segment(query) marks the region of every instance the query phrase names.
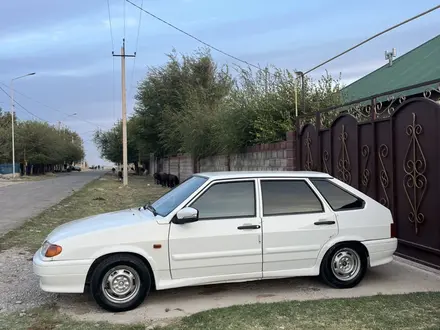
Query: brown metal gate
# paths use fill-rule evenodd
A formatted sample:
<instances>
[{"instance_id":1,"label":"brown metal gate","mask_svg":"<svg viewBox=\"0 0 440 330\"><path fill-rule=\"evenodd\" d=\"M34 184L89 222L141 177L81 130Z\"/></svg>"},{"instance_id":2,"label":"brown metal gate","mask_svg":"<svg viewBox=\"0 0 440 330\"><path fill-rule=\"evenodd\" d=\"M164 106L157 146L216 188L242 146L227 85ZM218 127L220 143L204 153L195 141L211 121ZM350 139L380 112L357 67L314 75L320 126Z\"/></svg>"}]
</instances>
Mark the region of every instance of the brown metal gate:
<instances>
[{"instance_id":1,"label":"brown metal gate","mask_svg":"<svg viewBox=\"0 0 440 330\"><path fill-rule=\"evenodd\" d=\"M398 254L411 259L440 269L440 87L436 85L421 92L418 84L407 89L419 88L418 93L410 96L402 90L375 96L369 100L363 100L325 111L318 112L313 118L301 117L297 121L297 168L304 170L311 170L327 172L379 201L393 211L396 234L399 240Z\"/></svg>"}]
</instances>

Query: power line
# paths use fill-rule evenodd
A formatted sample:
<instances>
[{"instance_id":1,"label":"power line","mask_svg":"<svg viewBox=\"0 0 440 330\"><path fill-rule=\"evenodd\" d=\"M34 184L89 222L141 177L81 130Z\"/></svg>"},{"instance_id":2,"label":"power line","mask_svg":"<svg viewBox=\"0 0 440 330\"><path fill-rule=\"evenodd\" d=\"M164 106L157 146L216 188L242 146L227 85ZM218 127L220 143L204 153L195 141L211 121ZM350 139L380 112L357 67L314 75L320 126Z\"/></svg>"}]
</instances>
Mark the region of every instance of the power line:
<instances>
[{"instance_id":1,"label":"power line","mask_svg":"<svg viewBox=\"0 0 440 330\"><path fill-rule=\"evenodd\" d=\"M32 98L29 96L21 92L14 88L14 92L27 98L53 111L55 111L62 114L66 116L71 116L71 114L69 114L60 110L43 103L42 102ZM77 114L75 117L79 120L94 126L98 128L100 128L100 126L94 123L87 120L80 118ZM0 83L0 84L6 87L8 87L7 85L1 82ZM18 104L19 103L14 100L14 102Z\"/></svg>"},{"instance_id":2,"label":"power line","mask_svg":"<svg viewBox=\"0 0 440 330\"><path fill-rule=\"evenodd\" d=\"M78 133L76 134L80 135L84 135L87 134L94 133L97 131L95 130L89 130L89 131Z\"/></svg>"},{"instance_id":3,"label":"power line","mask_svg":"<svg viewBox=\"0 0 440 330\"><path fill-rule=\"evenodd\" d=\"M142 16L143 0L142 0L141 5L141 9L139 12L139 17L137 34L135 51L134 54L136 55L137 53L139 41L140 31L141 28ZM136 59L138 57L134 57L133 64L130 81L128 95L130 98L132 87L133 87L134 71L135 73ZM125 0L124 3L125 5Z\"/></svg>"},{"instance_id":4,"label":"power line","mask_svg":"<svg viewBox=\"0 0 440 330\"><path fill-rule=\"evenodd\" d=\"M410 22L427 14L440 8L440 4L411 18L406 20L391 27L367 39L345 51L339 54L303 73L303 75L307 74L324 65L345 54L374 39L394 29ZM195 40L214 50L238 61L247 64L247 65L257 69L259 71L264 71L258 66L250 63L237 57L227 53L218 48L213 46L189 33L179 28L163 19L144 9L140 7L136 4L129 0L125 1L154 18L173 28ZM268 72L270 75L272 73Z\"/></svg>"},{"instance_id":5,"label":"power line","mask_svg":"<svg viewBox=\"0 0 440 330\"><path fill-rule=\"evenodd\" d=\"M115 95L115 60L113 55L112 58L112 97L113 115L113 119L116 119L116 115L115 100L116 96Z\"/></svg>"},{"instance_id":6,"label":"power line","mask_svg":"<svg viewBox=\"0 0 440 330\"><path fill-rule=\"evenodd\" d=\"M113 107L113 118L116 119L115 100L115 68L114 57L112 57L112 95L113 103L112 101ZM110 0L107 0L108 13L109 21L110 31L112 46L112 54L114 51L114 41L112 29L111 16L110 4ZM125 6L125 1L124 4Z\"/></svg>"},{"instance_id":7,"label":"power line","mask_svg":"<svg viewBox=\"0 0 440 330\"><path fill-rule=\"evenodd\" d=\"M139 22L138 26L136 42L136 46L135 50L137 51L138 47L139 38L140 34L140 31L142 19L142 13L140 10L139 17ZM142 0L141 5L141 11L143 8L143 0Z\"/></svg>"},{"instance_id":8,"label":"power line","mask_svg":"<svg viewBox=\"0 0 440 330\"><path fill-rule=\"evenodd\" d=\"M368 38L354 46L343 52L327 60L320 64L305 72L304 71L304 75L311 72L318 68L351 51L372 40L396 28L408 23L425 15L440 8L440 5L438 5L434 7L408 19L392 26L376 34L369 38Z\"/></svg>"},{"instance_id":9,"label":"power line","mask_svg":"<svg viewBox=\"0 0 440 330\"><path fill-rule=\"evenodd\" d=\"M255 68L259 70L261 70L259 66L253 64L241 59L222 50L208 43L189 33L183 30L163 19L148 11L129 0L125 0L132 5L145 13L178 31L197 41L214 50L222 54L247 65Z\"/></svg>"},{"instance_id":10,"label":"power line","mask_svg":"<svg viewBox=\"0 0 440 330\"><path fill-rule=\"evenodd\" d=\"M114 41L112 29L111 13L110 8L110 0L107 0L108 14L109 19L110 33L112 45L112 50L114 50Z\"/></svg>"},{"instance_id":11,"label":"power line","mask_svg":"<svg viewBox=\"0 0 440 330\"><path fill-rule=\"evenodd\" d=\"M23 106L18 102L16 100L12 101L16 104L26 112L32 116L39 119L40 120L47 123L49 122L36 115ZM0 86L0 90L5 94L12 100L12 99L11 95L4 90L3 87Z\"/></svg>"},{"instance_id":12,"label":"power line","mask_svg":"<svg viewBox=\"0 0 440 330\"><path fill-rule=\"evenodd\" d=\"M126 37L126 2L123 0L122 0L123 2L123 8L124 24L124 40Z\"/></svg>"}]
</instances>

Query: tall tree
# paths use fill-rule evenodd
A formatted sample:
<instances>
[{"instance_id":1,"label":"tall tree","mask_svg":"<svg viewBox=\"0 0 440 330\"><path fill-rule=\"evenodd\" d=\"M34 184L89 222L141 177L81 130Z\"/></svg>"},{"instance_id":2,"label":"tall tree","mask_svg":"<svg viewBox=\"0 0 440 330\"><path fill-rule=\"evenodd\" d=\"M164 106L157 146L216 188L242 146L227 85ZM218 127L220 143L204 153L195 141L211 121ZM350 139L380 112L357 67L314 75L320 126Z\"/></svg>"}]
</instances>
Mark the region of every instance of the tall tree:
<instances>
[{"instance_id":1,"label":"tall tree","mask_svg":"<svg viewBox=\"0 0 440 330\"><path fill-rule=\"evenodd\" d=\"M101 157L113 163L122 164L123 160L122 130L122 121L118 121L110 130L102 132L100 131L95 132L94 141L101 153ZM135 163L136 168L138 166L139 156L139 152L138 143L140 143L137 132L138 124L135 120L130 119L127 123L127 129L128 135L127 139L128 163Z\"/></svg>"},{"instance_id":2,"label":"tall tree","mask_svg":"<svg viewBox=\"0 0 440 330\"><path fill-rule=\"evenodd\" d=\"M228 94L232 85L232 79L226 71L218 69L207 49L196 51L193 55L179 55L174 51L168 55L169 60L166 65L150 69L144 81L140 84L136 98L137 102L135 109L135 113L142 125L139 132L141 140L148 141L148 149L157 154L174 154L185 151L183 144L186 136L182 134L182 128L179 124L185 115L189 115L188 120L195 121L201 120L201 118L193 118L191 111L201 107L211 108L222 98ZM208 110L201 115L210 114Z\"/></svg>"},{"instance_id":3,"label":"tall tree","mask_svg":"<svg viewBox=\"0 0 440 330\"><path fill-rule=\"evenodd\" d=\"M162 66L150 68L145 78L138 86L134 116L128 121L132 128L128 130L129 156L132 151L145 155L153 151L158 157L180 153L190 153L197 158L216 154L235 153L252 144L273 142L284 140L286 132L294 128L295 104L298 104L298 114L312 113L324 108L340 104L340 81L327 74L315 81L306 76L304 90L305 111L302 107L302 87L299 80L292 71L269 67L257 71L246 68L236 67L236 72L232 74L227 66L219 68L207 50L200 50L190 55L178 55L174 49L168 56L168 62ZM113 129L96 138L96 143L100 147L103 157L111 161L120 162L122 151L119 123Z\"/></svg>"},{"instance_id":4,"label":"tall tree","mask_svg":"<svg viewBox=\"0 0 440 330\"><path fill-rule=\"evenodd\" d=\"M42 122L30 120L20 120L18 117L15 124L15 153L17 162L22 162L26 161L31 164L48 165L59 165L65 162L70 163L83 160L85 154L82 140L78 134L68 129L58 130L53 126ZM10 113L3 113L0 108L0 163L10 163L12 160L12 152L11 117Z\"/></svg>"},{"instance_id":5,"label":"tall tree","mask_svg":"<svg viewBox=\"0 0 440 330\"><path fill-rule=\"evenodd\" d=\"M0 107L0 164L9 162L11 155L11 118L10 113L4 113Z\"/></svg>"}]
</instances>

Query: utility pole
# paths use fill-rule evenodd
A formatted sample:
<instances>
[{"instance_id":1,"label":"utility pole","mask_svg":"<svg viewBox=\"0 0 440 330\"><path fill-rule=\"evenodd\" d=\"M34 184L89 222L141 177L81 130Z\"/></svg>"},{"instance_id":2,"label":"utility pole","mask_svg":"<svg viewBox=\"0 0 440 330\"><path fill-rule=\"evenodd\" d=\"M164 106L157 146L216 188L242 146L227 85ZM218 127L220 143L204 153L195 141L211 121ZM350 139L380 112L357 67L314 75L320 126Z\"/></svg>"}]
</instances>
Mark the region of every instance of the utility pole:
<instances>
[{"instance_id":1,"label":"utility pole","mask_svg":"<svg viewBox=\"0 0 440 330\"><path fill-rule=\"evenodd\" d=\"M303 114L305 114L306 110L305 89L305 77L303 72L301 76L302 93L302 104Z\"/></svg>"},{"instance_id":2,"label":"utility pole","mask_svg":"<svg viewBox=\"0 0 440 330\"><path fill-rule=\"evenodd\" d=\"M14 105L14 92L13 83L14 79L12 79L10 84L11 98L11 124L12 144L12 165L13 177L15 180L15 174L16 176L15 169L15 141L14 114L15 110Z\"/></svg>"},{"instance_id":3,"label":"utility pole","mask_svg":"<svg viewBox=\"0 0 440 330\"><path fill-rule=\"evenodd\" d=\"M306 110L305 95L305 76L304 72L300 71L295 71L295 74L301 78L301 84L302 90L301 94L302 102L302 111L304 115ZM297 110L297 106L295 102L295 106ZM295 96L297 95L295 89ZM298 113L296 113L296 116L298 116ZM296 88L296 84L295 82L295 86Z\"/></svg>"},{"instance_id":4,"label":"utility pole","mask_svg":"<svg viewBox=\"0 0 440 330\"><path fill-rule=\"evenodd\" d=\"M30 76L37 74L34 72L32 72L25 75L24 75L11 79L10 83L11 99L11 124L12 144L12 167L13 177L14 179L16 174L15 167L15 132L14 117L15 113L14 94L13 82L16 80Z\"/></svg>"},{"instance_id":5,"label":"utility pole","mask_svg":"<svg viewBox=\"0 0 440 330\"><path fill-rule=\"evenodd\" d=\"M126 76L125 71L125 57L136 57L136 52L132 55L125 55L125 39L124 37L123 42L121 49L121 54L119 55L112 53L112 55L117 57L121 57L121 77L122 99L122 133L123 155L123 184L124 186L128 185L128 161L127 140L127 126L126 103L126 91L125 80Z\"/></svg>"},{"instance_id":6,"label":"utility pole","mask_svg":"<svg viewBox=\"0 0 440 330\"><path fill-rule=\"evenodd\" d=\"M295 108L295 118L298 117L298 108L297 95L298 97L297 92L297 81L295 81L294 88Z\"/></svg>"}]
</instances>

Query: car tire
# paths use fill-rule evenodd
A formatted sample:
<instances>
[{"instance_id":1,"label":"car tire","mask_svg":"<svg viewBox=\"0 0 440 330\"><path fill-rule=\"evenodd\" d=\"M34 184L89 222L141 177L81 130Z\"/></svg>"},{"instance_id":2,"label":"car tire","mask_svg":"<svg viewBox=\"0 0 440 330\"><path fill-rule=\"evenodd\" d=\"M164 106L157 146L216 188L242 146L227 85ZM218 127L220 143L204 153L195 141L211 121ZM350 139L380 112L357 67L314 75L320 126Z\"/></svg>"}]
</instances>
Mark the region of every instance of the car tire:
<instances>
[{"instance_id":1,"label":"car tire","mask_svg":"<svg viewBox=\"0 0 440 330\"><path fill-rule=\"evenodd\" d=\"M151 277L149 269L141 259L133 255L121 254L117 254L108 257L100 262L94 270L91 277L90 287L92 295L99 306L108 311L113 312L122 312L134 309L142 303L150 292L151 284Z\"/></svg>"},{"instance_id":2,"label":"car tire","mask_svg":"<svg viewBox=\"0 0 440 330\"><path fill-rule=\"evenodd\" d=\"M362 249L359 245L350 243L343 243L334 246L327 252L322 261L320 269L320 276L324 282L333 287L342 289L354 287L360 283L364 277L367 270L367 256L364 249Z\"/></svg>"}]
</instances>

